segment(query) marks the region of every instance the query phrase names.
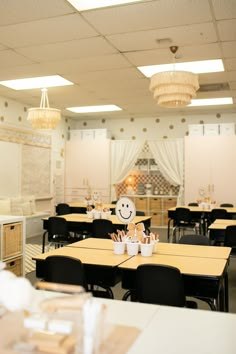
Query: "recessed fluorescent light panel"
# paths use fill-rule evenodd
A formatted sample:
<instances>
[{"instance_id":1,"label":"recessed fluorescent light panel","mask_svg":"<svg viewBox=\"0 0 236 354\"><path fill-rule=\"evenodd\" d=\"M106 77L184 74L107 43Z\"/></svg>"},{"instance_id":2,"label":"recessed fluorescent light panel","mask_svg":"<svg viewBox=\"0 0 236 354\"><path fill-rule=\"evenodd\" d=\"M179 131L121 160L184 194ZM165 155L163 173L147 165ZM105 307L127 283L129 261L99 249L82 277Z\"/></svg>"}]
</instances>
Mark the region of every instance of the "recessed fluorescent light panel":
<instances>
[{"instance_id":1,"label":"recessed fluorescent light panel","mask_svg":"<svg viewBox=\"0 0 236 354\"><path fill-rule=\"evenodd\" d=\"M232 97L223 97L225 98L220 98L202 99L198 99L192 100L190 105L188 105L188 107L193 106L201 106L218 105L222 105L233 104L233 100Z\"/></svg>"},{"instance_id":2,"label":"recessed fluorescent light panel","mask_svg":"<svg viewBox=\"0 0 236 354\"><path fill-rule=\"evenodd\" d=\"M140 1L142 0L67 0L76 10L81 11L89 10L99 8L112 6L119 5L136 2Z\"/></svg>"},{"instance_id":3,"label":"recessed fluorescent light panel","mask_svg":"<svg viewBox=\"0 0 236 354\"><path fill-rule=\"evenodd\" d=\"M103 112L118 111L122 110L121 108L115 105L100 105L98 106L87 106L77 107L73 107L65 108L68 110L75 113L92 113Z\"/></svg>"},{"instance_id":4,"label":"recessed fluorescent light panel","mask_svg":"<svg viewBox=\"0 0 236 354\"><path fill-rule=\"evenodd\" d=\"M181 63L169 64L157 65L145 66L141 66L137 68L147 77L150 77L155 74L160 72L167 71L171 71L175 70L182 71L187 71L198 74L205 73L216 72L220 72L224 71L224 68L223 63L221 59L218 59L214 60L210 60L198 61Z\"/></svg>"},{"instance_id":5,"label":"recessed fluorescent light panel","mask_svg":"<svg viewBox=\"0 0 236 354\"><path fill-rule=\"evenodd\" d=\"M54 75L52 76L48 76L31 78L21 79L14 80L0 81L0 85L2 85L10 88L16 90L23 90L41 88L56 87L60 86L73 85L73 83L69 81L58 75Z\"/></svg>"}]
</instances>

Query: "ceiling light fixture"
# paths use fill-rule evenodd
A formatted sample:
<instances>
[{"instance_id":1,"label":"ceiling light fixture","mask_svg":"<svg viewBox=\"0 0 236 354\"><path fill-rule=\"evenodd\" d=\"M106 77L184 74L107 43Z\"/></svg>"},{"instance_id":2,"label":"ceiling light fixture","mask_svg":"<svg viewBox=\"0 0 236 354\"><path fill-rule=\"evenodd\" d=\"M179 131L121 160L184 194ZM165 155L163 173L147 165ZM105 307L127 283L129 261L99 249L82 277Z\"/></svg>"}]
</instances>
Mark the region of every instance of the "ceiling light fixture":
<instances>
[{"instance_id":1,"label":"ceiling light fixture","mask_svg":"<svg viewBox=\"0 0 236 354\"><path fill-rule=\"evenodd\" d=\"M122 110L121 108L115 105L100 105L98 106L87 106L75 107L71 107L65 108L68 110L75 113L94 113L105 112L118 111Z\"/></svg>"},{"instance_id":2,"label":"ceiling light fixture","mask_svg":"<svg viewBox=\"0 0 236 354\"><path fill-rule=\"evenodd\" d=\"M91 10L93 9L106 7L120 5L127 4L140 1L142 0L67 0L73 7L79 11Z\"/></svg>"},{"instance_id":3,"label":"ceiling light fixture","mask_svg":"<svg viewBox=\"0 0 236 354\"><path fill-rule=\"evenodd\" d=\"M216 98L204 99L200 99L192 100L191 105L190 103L189 107L197 106L201 106L218 105L222 105L233 104L233 100L232 97L223 97L221 98Z\"/></svg>"},{"instance_id":4,"label":"ceiling light fixture","mask_svg":"<svg viewBox=\"0 0 236 354\"><path fill-rule=\"evenodd\" d=\"M198 78L196 74L186 71L175 71L175 55L178 49L178 46L171 46L170 49L173 55L173 71L167 71L161 72L154 74L151 78L150 87L150 91L152 91L154 99L156 100L158 105L169 108L184 107L190 104L192 98L196 96L196 92L199 88Z\"/></svg>"},{"instance_id":5,"label":"ceiling light fixture","mask_svg":"<svg viewBox=\"0 0 236 354\"><path fill-rule=\"evenodd\" d=\"M175 69L178 70L184 71L188 71L192 72L196 74L211 73L218 72L222 72L224 71L224 67L222 59L214 59L212 60L193 61L191 62L181 62L175 63ZM162 64L158 65L142 66L137 67L139 71L143 73L148 78L157 73L160 72L172 70L173 66L173 62L172 64Z\"/></svg>"},{"instance_id":6,"label":"ceiling light fixture","mask_svg":"<svg viewBox=\"0 0 236 354\"><path fill-rule=\"evenodd\" d=\"M49 87L57 87L62 86L73 85L73 83L65 79L59 75L51 75L53 76L34 77L30 78L18 79L14 80L0 81L0 85L2 85L15 90L24 90L40 88Z\"/></svg>"},{"instance_id":7,"label":"ceiling light fixture","mask_svg":"<svg viewBox=\"0 0 236 354\"><path fill-rule=\"evenodd\" d=\"M40 107L34 108L29 108L28 111L28 115L27 120L29 120L31 124L34 129L55 129L57 125L61 119L61 112L59 109L51 108L49 106L49 102L48 97L47 90L48 89L44 88L42 90L42 94L41 98Z\"/></svg>"}]
</instances>

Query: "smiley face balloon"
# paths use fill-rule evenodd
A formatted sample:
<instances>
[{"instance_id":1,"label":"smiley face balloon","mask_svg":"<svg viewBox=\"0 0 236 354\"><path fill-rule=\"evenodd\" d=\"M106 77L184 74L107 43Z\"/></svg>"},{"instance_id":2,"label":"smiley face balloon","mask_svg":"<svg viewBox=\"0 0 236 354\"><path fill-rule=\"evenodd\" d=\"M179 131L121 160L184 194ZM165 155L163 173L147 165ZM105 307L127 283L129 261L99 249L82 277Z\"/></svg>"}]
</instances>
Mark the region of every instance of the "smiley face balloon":
<instances>
[{"instance_id":1,"label":"smiley face balloon","mask_svg":"<svg viewBox=\"0 0 236 354\"><path fill-rule=\"evenodd\" d=\"M127 224L131 222L134 218L136 214L136 209L134 204L132 200L126 197L121 197L117 202L115 212L116 210L116 215L121 222L125 224Z\"/></svg>"}]
</instances>

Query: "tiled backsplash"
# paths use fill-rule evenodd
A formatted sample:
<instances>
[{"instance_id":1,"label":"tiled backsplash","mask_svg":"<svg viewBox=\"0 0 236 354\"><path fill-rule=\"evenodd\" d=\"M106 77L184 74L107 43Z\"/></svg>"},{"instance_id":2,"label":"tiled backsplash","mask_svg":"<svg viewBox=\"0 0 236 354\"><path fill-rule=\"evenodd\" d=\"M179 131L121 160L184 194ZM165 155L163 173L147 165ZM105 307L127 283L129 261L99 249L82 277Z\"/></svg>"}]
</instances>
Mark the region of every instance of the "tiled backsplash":
<instances>
[{"instance_id":1,"label":"tiled backsplash","mask_svg":"<svg viewBox=\"0 0 236 354\"><path fill-rule=\"evenodd\" d=\"M138 183L148 184L152 184L152 191L153 195L156 187L157 190L157 194L161 194L165 195L169 194L173 195L177 195L178 193L179 187L173 186L167 181L165 179L161 174L160 171L151 171L148 173L143 171L137 170L135 170L130 172L129 176L122 183L117 186L118 197L123 194L127 194L130 190L132 188L134 194L137 194L137 187Z\"/></svg>"}]
</instances>

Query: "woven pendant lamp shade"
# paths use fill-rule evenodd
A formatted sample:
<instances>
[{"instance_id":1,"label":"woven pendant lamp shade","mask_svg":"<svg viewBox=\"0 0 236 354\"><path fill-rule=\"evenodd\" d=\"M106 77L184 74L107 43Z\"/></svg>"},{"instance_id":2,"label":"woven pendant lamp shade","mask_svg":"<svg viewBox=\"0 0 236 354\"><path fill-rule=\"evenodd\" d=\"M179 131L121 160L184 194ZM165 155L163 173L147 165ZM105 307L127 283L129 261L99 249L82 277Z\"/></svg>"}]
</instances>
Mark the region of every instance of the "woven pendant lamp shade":
<instances>
[{"instance_id":1,"label":"woven pendant lamp shade","mask_svg":"<svg viewBox=\"0 0 236 354\"><path fill-rule=\"evenodd\" d=\"M196 96L196 92L199 88L198 77L196 74L190 72L184 71L178 71L175 70L171 71L167 71L161 72L154 74L151 78L149 90L153 93L153 97L157 102L158 105L171 108L182 107L186 106L190 104L192 99ZM177 52L178 48L177 46L173 46L169 48L174 55Z\"/></svg>"},{"instance_id":2,"label":"woven pendant lamp shade","mask_svg":"<svg viewBox=\"0 0 236 354\"><path fill-rule=\"evenodd\" d=\"M28 109L28 115L27 120L29 120L31 124L34 129L55 129L57 125L61 119L61 112L59 109L51 108L49 106L48 96L47 93L47 89L42 89L42 94L41 98L40 107Z\"/></svg>"}]
</instances>

